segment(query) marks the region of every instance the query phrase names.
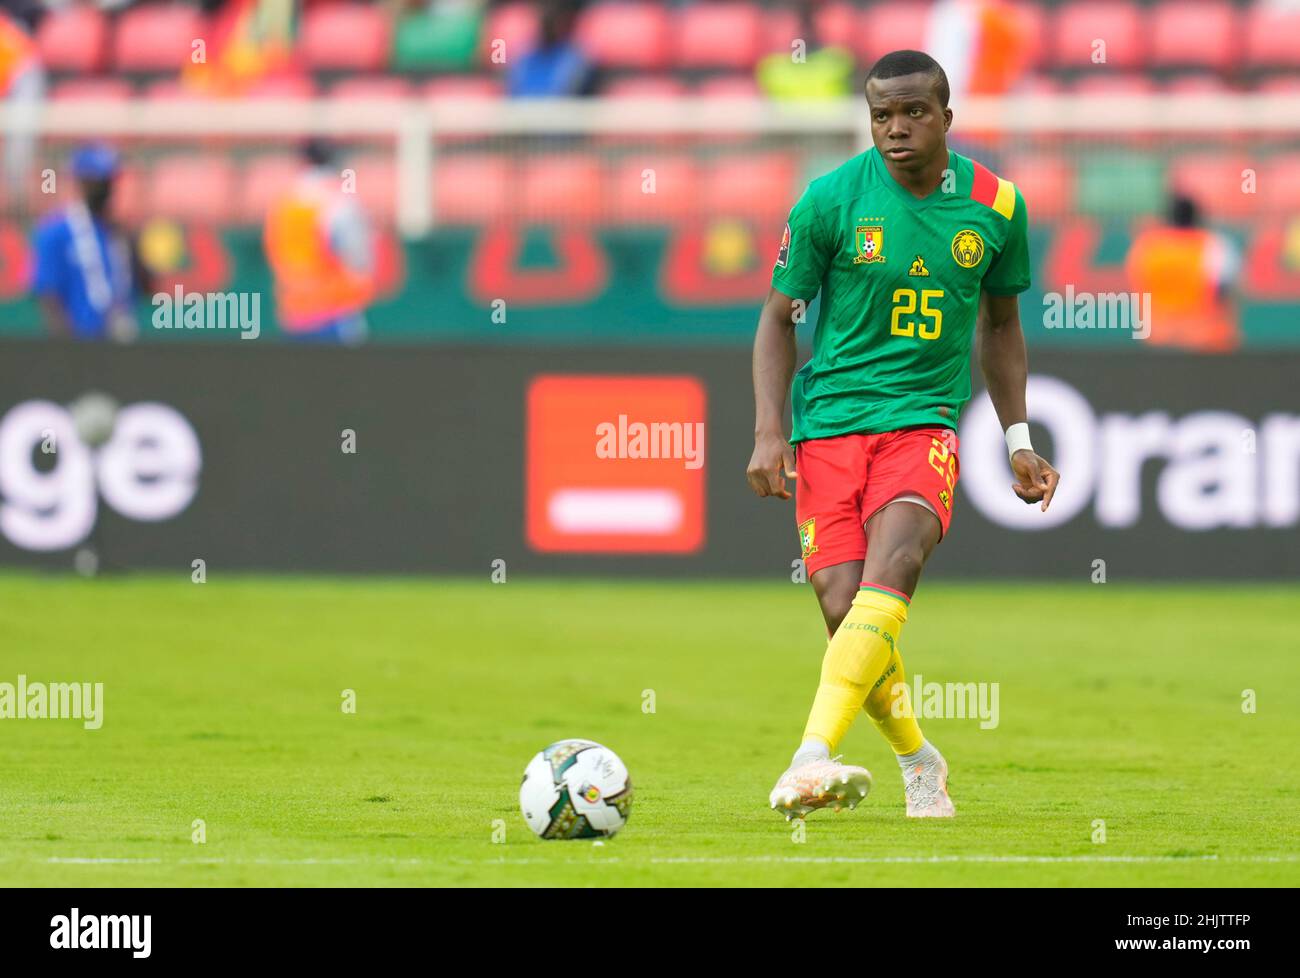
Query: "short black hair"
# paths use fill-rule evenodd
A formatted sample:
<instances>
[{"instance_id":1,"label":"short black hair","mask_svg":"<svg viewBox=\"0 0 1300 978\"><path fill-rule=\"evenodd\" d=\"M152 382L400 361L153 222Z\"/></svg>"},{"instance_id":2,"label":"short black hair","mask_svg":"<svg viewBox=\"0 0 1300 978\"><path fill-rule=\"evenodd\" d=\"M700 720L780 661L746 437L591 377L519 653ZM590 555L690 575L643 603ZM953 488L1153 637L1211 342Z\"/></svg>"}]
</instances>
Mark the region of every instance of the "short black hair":
<instances>
[{"instance_id":1,"label":"short black hair","mask_svg":"<svg viewBox=\"0 0 1300 978\"><path fill-rule=\"evenodd\" d=\"M943 108L949 107L950 89L946 73L936 60L924 52L907 49L892 51L877 60L868 73L864 85L874 78L882 80L919 73L933 75L937 96Z\"/></svg>"},{"instance_id":2,"label":"short black hair","mask_svg":"<svg viewBox=\"0 0 1300 978\"><path fill-rule=\"evenodd\" d=\"M1199 227L1201 223L1200 208L1194 199L1182 193L1175 193L1170 196L1168 207L1168 218L1171 225L1178 228L1192 228Z\"/></svg>"}]
</instances>

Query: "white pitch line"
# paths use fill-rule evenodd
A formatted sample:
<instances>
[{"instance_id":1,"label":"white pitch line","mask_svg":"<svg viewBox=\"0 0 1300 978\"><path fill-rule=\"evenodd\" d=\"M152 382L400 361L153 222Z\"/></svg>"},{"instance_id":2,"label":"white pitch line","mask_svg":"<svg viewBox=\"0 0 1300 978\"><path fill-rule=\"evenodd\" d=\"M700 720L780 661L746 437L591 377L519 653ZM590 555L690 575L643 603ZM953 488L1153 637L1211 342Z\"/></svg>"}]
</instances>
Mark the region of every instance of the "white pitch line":
<instances>
[{"instance_id":1,"label":"white pitch line","mask_svg":"<svg viewBox=\"0 0 1300 978\"><path fill-rule=\"evenodd\" d=\"M1033 855L960 854L932 856L885 856L877 857L827 856L667 857L651 857L643 861L657 865L827 864L889 864L912 865L941 864L1134 864L1215 862L1224 863L1294 863L1300 860L1300 854L1256 855L1089 855L1067 856ZM518 858L500 857L478 860L457 858L437 859L410 858L372 859L333 858L284 859L266 858L187 858L165 861L158 858L108 857L48 857L46 863L77 865L183 865L264 865L287 866L338 865L454 865L469 866L509 865L545 865L555 867L573 864L569 861L526 857ZM594 863L617 863L625 861L619 855L589 860ZM630 866L642 861L632 857L626 860Z\"/></svg>"}]
</instances>

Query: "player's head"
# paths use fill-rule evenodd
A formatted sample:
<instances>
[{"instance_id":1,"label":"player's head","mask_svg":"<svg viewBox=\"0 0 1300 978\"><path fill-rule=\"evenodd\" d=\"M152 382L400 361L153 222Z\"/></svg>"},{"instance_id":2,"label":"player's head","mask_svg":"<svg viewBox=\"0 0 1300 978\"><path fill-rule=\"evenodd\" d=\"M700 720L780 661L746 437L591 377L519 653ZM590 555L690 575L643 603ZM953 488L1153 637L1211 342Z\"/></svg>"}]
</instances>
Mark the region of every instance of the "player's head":
<instances>
[{"instance_id":1,"label":"player's head","mask_svg":"<svg viewBox=\"0 0 1300 978\"><path fill-rule=\"evenodd\" d=\"M1200 208L1194 199L1184 194L1176 193L1170 197L1168 207L1168 217L1170 225L1176 228L1195 228L1201 225Z\"/></svg>"},{"instance_id":2,"label":"player's head","mask_svg":"<svg viewBox=\"0 0 1300 978\"><path fill-rule=\"evenodd\" d=\"M107 145L99 143L91 143L79 147L72 156L71 168L80 187L82 196L88 209L93 213L99 214L107 211L114 181L120 169L120 160L116 151Z\"/></svg>"},{"instance_id":3,"label":"player's head","mask_svg":"<svg viewBox=\"0 0 1300 978\"><path fill-rule=\"evenodd\" d=\"M940 151L946 154L946 132L951 123L952 113L948 106L950 91L946 74L938 62L922 51L898 50L885 55L874 64L866 77L865 92L870 111L873 140L878 151L901 170L923 170Z\"/></svg>"}]
</instances>

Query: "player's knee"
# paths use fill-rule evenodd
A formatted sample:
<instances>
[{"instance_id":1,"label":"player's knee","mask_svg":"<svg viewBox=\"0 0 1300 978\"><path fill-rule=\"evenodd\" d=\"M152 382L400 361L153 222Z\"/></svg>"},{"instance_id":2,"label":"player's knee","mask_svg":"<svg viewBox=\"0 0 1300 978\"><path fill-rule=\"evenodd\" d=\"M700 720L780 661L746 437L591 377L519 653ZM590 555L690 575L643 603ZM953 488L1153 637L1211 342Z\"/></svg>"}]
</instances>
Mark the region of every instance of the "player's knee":
<instances>
[{"instance_id":1,"label":"player's knee","mask_svg":"<svg viewBox=\"0 0 1300 978\"><path fill-rule=\"evenodd\" d=\"M918 581L925 561L924 548L918 543L910 541L892 546L886 556L885 565L888 577L895 582L892 586L901 587L910 593Z\"/></svg>"}]
</instances>

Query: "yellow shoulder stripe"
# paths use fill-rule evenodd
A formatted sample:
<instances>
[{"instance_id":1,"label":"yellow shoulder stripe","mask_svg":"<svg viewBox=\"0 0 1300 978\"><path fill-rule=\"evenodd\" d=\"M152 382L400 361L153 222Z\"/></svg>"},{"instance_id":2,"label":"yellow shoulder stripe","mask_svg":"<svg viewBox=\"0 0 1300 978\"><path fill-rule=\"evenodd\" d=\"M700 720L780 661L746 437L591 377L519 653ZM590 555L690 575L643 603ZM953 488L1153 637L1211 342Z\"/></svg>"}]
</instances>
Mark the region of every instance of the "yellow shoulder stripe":
<instances>
[{"instance_id":1,"label":"yellow shoulder stripe","mask_svg":"<svg viewBox=\"0 0 1300 978\"><path fill-rule=\"evenodd\" d=\"M1016 197L1014 183L999 177L996 195L992 205L993 209L1007 219L1011 219L1015 209Z\"/></svg>"}]
</instances>

